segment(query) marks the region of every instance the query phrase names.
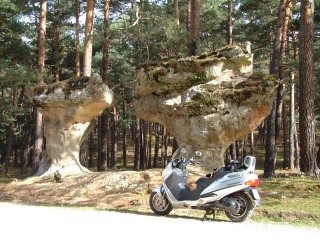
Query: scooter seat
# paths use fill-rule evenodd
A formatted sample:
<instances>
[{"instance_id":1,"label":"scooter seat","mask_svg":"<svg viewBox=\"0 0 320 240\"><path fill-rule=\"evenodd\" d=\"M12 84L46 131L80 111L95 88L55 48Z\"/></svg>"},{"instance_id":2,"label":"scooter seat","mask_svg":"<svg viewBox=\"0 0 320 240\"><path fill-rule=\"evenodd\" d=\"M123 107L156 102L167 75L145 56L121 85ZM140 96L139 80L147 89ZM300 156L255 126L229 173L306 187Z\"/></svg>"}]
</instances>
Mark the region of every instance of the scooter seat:
<instances>
[{"instance_id":1,"label":"scooter seat","mask_svg":"<svg viewBox=\"0 0 320 240\"><path fill-rule=\"evenodd\" d=\"M205 187L212 183L212 182L216 180L213 178L199 178L196 182L197 188L201 187Z\"/></svg>"}]
</instances>

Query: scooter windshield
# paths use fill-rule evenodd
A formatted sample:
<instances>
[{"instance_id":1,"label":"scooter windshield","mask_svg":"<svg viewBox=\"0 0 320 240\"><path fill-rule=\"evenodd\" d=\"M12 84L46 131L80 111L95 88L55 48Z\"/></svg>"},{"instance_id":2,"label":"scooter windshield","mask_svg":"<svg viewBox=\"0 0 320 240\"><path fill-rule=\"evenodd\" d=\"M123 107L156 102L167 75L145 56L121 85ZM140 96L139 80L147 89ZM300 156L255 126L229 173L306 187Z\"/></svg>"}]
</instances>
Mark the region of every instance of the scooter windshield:
<instances>
[{"instance_id":1,"label":"scooter windshield","mask_svg":"<svg viewBox=\"0 0 320 240\"><path fill-rule=\"evenodd\" d=\"M182 146L178 146L180 147L173 153L171 161L172 161L177 158L187 158L187 153L186 149Z\"/></svg>"}]
</instances>

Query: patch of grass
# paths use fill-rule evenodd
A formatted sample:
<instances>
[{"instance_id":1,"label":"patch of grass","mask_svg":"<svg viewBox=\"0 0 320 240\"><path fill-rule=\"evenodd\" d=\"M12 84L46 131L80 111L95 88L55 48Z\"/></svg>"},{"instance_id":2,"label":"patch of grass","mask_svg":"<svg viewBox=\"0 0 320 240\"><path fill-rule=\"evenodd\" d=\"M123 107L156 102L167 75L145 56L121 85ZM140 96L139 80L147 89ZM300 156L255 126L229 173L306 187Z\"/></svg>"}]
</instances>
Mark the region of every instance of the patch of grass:
<instances>
[{"instance_id":1,"label":"patch of grass","mask_svg":"<svg viewBox=\"0 0 320 240\"><path fill-rule=\"evenodd\" d=\"M319 179L308 178L303 176L297 177L285 177L270 179L261 179L261 182L259 186L259 191L261 195L263 202L263 209L265 210L274 212L279 211L301 213L316 214L320 214L320 207L319 203L320 195Z\"/></svg>"},{"instance_id":2,"label":"patch of grass","mask_svg":"<svg viewBox=\"0 0 320 240\"><path fill-rule=\"evenodd\" d=\"M262 206L257 208L252 219L258 220L290 223L296 225L306 225L320 228L320 207L319 203L320 199L320 184L319 179L302 176L291 176L287 174L282 177L268 179L260 178L261 182L258 188L262 202Z\"/></svg>"},{"instance_id":3,"label":"patch of grass","mask_svg":"<svg viewBox=\"0 0 320 240\"><path fill-rule=\"evenodd\" d=\"M12 177L8 176L3 176L5 175L0 174L0 184L6 184L12 181Z\"/></svg>"}]
</instances>

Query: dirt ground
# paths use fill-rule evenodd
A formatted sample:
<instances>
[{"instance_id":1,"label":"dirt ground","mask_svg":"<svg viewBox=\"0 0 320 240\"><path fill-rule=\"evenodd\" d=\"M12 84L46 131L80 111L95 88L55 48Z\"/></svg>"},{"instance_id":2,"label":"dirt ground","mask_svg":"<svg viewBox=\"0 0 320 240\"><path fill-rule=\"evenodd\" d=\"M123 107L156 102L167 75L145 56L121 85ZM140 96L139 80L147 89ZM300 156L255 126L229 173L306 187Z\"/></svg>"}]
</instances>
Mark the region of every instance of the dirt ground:
<instances>
[{"instance_id":1,"label":"dirt ground","mask_svg":"<svg viewBox=\"0 0 320 240\"><path fill-rule=\"evenodd\" d=\"M163 169L153 169L139 172L133 171L113 171L85 173L78 175L62 176L62 182L57 184L52 175L45 177L31 177L24 180L19 180L15 179L9 183L5 184L0 184L0 201L18 203L33 204L79 206L91 206L103 209L133 206L138 206L142 208L148 208L148 198L151 191L156 187L161 185L161 174ZM197 170L189 170L191 183L194 179L204 175Z\"/></svg>"}]
</instances>

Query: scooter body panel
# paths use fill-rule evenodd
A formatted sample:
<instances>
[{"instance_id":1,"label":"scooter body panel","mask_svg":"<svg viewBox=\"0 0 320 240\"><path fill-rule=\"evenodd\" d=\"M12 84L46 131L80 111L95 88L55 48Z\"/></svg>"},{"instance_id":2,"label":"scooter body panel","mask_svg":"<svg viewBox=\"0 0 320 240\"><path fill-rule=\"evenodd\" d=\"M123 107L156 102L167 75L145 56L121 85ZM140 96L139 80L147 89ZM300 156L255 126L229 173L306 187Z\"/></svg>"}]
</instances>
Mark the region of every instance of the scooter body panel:
<instances>
[{"instance_id":1,"label":"scooter body panel","mask_svg":"<svg viewBox=\"0 0 320 240\"><path fill-rule=\"evenodd\" d=\"M258 191L250 187L251 182L257 180L258 176L254 173L256 160L253 156L248 156L244 159L244 163L240 168L232 169L226 167L220 169L210 178L201 178L196 181L197 188L193 190L189 189L187 182L188 179L187 166L194 158L187 159L182 157L174 159L164 168L162 175L162 186L156 188L152 191L157 193L160 197L165 195L173 208L186 208L209 209L216 208L227 211L235 212L240 211L236 208L238 206L232 198L232 195L239 192L247 192L251 197L253 204L260 205L260 197Z\"/></svg>"}]
</instances>

